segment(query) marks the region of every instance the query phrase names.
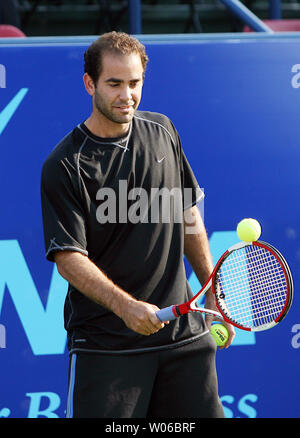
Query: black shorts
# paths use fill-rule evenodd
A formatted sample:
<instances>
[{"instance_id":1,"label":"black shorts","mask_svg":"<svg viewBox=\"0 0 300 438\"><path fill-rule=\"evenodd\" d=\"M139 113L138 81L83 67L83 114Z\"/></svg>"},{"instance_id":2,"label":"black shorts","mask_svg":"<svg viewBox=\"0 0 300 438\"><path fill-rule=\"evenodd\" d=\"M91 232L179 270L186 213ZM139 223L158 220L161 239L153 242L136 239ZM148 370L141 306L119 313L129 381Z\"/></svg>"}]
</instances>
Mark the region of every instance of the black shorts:
<instances>
[{"instance_id":1,"label":"black shorts","mask_svg":"<svg viewBox=\"0 0 300 438\"><path fill-rule=\"evenodd\" d=\"M67 412L67 417L80 418L224 418L224 411L218 395L218 387L215 363L216 346L214 341L209 334L205 334L196 341L180 347L154 352L125 355L110 355L78 352L72 354L70 358L69 375L69 388Z\"/></svg>"}]
</instances>

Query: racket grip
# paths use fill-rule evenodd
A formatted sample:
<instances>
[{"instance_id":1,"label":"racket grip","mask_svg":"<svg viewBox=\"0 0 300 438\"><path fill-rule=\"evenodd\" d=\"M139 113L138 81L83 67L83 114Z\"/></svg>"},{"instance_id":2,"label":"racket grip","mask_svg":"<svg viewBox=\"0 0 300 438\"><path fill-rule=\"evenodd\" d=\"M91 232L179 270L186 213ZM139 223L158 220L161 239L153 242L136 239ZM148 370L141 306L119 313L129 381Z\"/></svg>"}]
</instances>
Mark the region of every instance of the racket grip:
<instances>
[{"instance_id":1,"label":"racket grip","mask_svg":"<svg viewBox=\"0 0 300 438\"><path fill-rule=\"evenodd\" d=\"M174 313L173 312L174 305L167 307L159 310L159 311L156 312L156 316L163 322L176 319L176 317Z\"/></svg>"}]
</instances>

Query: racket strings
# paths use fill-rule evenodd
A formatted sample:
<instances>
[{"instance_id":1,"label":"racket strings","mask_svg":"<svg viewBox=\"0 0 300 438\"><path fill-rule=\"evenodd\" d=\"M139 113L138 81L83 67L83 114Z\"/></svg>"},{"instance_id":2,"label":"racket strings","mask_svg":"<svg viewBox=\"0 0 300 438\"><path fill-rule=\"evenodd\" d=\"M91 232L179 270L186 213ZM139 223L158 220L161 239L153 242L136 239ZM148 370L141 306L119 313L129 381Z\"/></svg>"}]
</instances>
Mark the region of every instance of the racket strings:
<instances>
[{"instance_id":1,"label":"racket strings","mask_svg":"<svg viewBox=\"0 0 300 438\"><path fill-rule=\"evenodd\" d=\"M234 251L226 258L216 276L217 284L217 298L220 306L228 318L242 326L251 328L261 326L272 323L281 313L286 303L288 291L288 287L285 274L280 263L274 255L268 250L262 247L252 245Z\"/></svg>"}]
</instances>

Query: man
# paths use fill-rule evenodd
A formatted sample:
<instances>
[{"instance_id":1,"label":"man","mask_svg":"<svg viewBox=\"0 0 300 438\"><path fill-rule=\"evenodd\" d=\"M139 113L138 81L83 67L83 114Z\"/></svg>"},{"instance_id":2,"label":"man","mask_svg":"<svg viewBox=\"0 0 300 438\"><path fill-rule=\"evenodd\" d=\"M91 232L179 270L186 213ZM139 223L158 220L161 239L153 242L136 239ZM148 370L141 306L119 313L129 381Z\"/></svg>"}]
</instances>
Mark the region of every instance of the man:
<instances>
[{"instance_id":1,"label":"man","mask_svg":"<svg viewBox=\"0 0 300 438\"><path fill-rule=\"evenodd\" d=\"M210 320L206 324L200 315L189 314L175 321L163 323L156 316L157 309L185 301L192 295L186 278L183 257L185 253L200 281L205 282L213 269L205 229L196 205L201 198L201 192L182 150L178 134L169 119L161 114L136 111L140 102L146 67L148 60L144 46L137 40L123 33L112 32L101 36L86 50L84 82L86 90L92 98L92 112L89 118L64 138L45 161L42 174L42 202L47 258L55 262L60 273L69 283L64 312L70 355L68 409L68 417L128 418L133 417L223 417L224 413L218 396L215 363L216 346L209 333ZM160 196L159 203L156 195L175 193L180 188L181 197ZM206 305L215 308L213 295L208 293ZM178 219L183 208L190 215L185 221ZM234 337L234 329L229 325L230 335L229 345ZM193 375L194 385L188 385L186 380ZM184 191L188 192L187 201L183 195Z\"/></svg>"}]
</instances>

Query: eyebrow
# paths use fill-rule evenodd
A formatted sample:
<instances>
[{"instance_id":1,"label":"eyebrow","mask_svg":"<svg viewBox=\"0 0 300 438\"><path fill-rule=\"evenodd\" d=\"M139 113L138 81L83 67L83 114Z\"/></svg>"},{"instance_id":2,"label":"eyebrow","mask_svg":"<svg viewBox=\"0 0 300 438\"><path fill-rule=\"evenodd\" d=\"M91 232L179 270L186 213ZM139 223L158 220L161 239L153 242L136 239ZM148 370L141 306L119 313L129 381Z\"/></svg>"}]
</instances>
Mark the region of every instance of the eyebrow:
<instances>
[{"instance_id":1,"label":"eyebrow","mask_svg":"<svg viewBox=\"0 0 300 438\"><path fill-rule=\"evenodd\" d=\"M109 79L105 80L106 83L110 82L117 83L123 83L124 81L120 79L112 77L113 78L107 78ZM133 79L128 82L138 82L142 80L138 78L137 79Z\"/></svg>"}]
</instances>

